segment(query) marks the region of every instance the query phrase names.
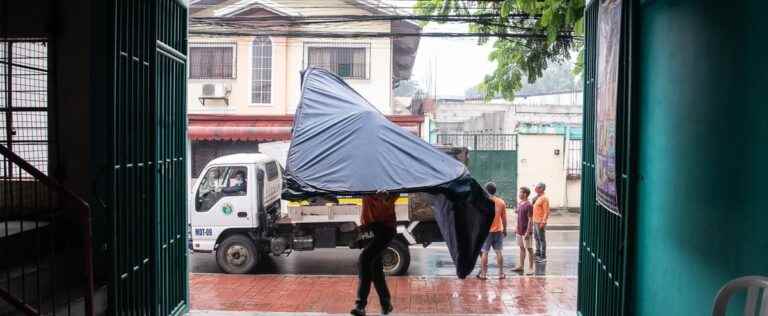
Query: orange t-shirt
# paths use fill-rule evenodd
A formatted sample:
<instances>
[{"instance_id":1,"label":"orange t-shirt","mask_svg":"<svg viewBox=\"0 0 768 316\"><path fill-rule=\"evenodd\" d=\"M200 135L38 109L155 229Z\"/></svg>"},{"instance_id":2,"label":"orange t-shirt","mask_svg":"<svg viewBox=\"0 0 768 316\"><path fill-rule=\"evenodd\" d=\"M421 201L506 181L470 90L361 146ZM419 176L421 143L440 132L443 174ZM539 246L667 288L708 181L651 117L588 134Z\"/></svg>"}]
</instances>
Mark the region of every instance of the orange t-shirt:
<instances>
[{"instance_id":1,"label":"orange t-shirt","mask_svg":"<svg viewBox=\"0 0 768 316\"><path fill-rule=\"evenodd\" d=\"M533 217L532 221L535 223L546 223L548 219L550 212L550 206L549 201L547 196L541 195L536 200L533 206Z\"/></svg>"},{"instance_id":2,"label":"orange t-shirt","mask_svg":"<svg viewBox=\"0 0 768 316\"><path fill-rule=\"evenodd\" d=\"M381 223L389 227L396 227L396 222L395 203L399 195L397 194L393 194L383 200L371 195L364 196L361 216L361 225L367 225L376 222Z\"/></svg>"},{"instance_id":3,"label":"orange t-shirt","mask_svg":"<svg viewBox=\"0 0 768 316\"><path fill-rule=\"evenodd\" d=\"M506 217L506 204L503 199L495 196L491 196L491 198L494 203L495 208L495 212L494 219L492 223L489 232L503 232L504 228L503 221Z\"/></svg>"}]
</instances>

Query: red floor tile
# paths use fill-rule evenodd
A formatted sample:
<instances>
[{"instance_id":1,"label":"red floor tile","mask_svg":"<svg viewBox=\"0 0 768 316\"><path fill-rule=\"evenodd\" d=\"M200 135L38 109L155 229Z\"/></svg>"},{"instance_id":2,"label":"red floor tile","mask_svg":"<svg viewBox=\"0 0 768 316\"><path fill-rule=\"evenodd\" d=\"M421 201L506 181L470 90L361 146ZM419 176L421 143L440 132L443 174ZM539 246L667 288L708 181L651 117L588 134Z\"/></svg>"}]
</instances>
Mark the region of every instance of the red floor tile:
<instances>
[{"instance_id":1,"label":"red floor tile","mask_svg":"<svg viewBox=\"0 0 768 316\"><path fill-rule=\"evenodd\" d=\"M461 280L443 277L426 278L422 277L389 277L388 281L394 306L399 313L446 315L451 314L497 314L518 315L525 314L554 315L573 314L576 308L576 277L515 277L504 280L494 280L482 281L474 279ZM261 312L302 312L347 313L354 303L354 296L357 279L352 276L303 276L269 275L190 274L190 297L192 310L256 311ZM379 312L378 296L372 288L369 306L369 312Z\"/></svg>"}]
</instances>

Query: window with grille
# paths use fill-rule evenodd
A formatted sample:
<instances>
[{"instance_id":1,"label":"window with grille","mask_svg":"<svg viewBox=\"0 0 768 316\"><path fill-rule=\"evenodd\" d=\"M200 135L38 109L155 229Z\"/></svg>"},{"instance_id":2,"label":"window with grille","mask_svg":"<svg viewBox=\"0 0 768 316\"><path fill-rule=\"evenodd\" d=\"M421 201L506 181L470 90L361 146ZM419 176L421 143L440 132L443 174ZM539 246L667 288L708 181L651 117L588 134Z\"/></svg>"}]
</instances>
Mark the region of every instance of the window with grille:
<instances>
[{"instance_id":1,"label":"window with grille","mask_svg":"<svg viewBox=\"0 0 768 316\"><path fill-rule=\"evenodd\" d=\"M368 79L367 68L367 58L368 51L366 47L332 47L312 46L307 48L307 62L308 66L314 66L326 69L346 79Z\"/></svg>"},{"instance_id":2,"label":"window with grille","mask_svg":"<svg viewBox=\"0 0 768 316\"><path fill-rule=\"evenodd\" d=\"M46 41L38 39L16 39L8 41L0 41L0 145L5 146L43 173L48 174L49 158L48 99L48 49ZM2 161L0 168L0 177L30 177L26 173L6 161Z\"/></svg>"},{"instance_id":3,"label":"window with grille","mask_svg":"<svg viewBox=\"0 0 768 316\"><path fill-rule=\"evenodd\" d=\"M235 44L210 44L196 43L189 46L189 73L190 79L235 79Z\"/></svg>"},{"instance_id":4,"label":"window with grille","mask_svg":"<svg viewBox=\"0 0 768 316\"><path fill-rule=\"evenodd\" d=\"M580 177L582 169L582 139L569 139L568 142L568 156L567 177Z\"/></svg>"},{"instance_id":5,"label":"window with grille","mask_svg":"<svg viewBox=\"0 0 768 316\"><path fill-rule=\"evenodd\" d=\"M267 37L257 37L252 44L252 94L251 103L256 104L267 104L271 103L271 82L272 60L272 47L270 39Z\"/></svg>"}]
</instances>

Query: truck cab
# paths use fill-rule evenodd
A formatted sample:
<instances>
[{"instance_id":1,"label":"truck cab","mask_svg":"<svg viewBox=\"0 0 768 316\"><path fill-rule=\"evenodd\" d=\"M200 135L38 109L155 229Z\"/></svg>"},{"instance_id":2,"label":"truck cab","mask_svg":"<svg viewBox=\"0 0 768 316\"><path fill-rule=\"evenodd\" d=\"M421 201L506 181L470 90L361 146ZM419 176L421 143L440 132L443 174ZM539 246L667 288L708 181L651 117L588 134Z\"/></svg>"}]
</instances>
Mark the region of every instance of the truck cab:
<instances>
[{"instance_id":1,"label":"truck cab","mask_svg":"<svg viewBox=\"0 0 768 316\"><path fill-rule=\"evenodd\" d=\"M189 195L190 247L193 252L214 254L219 268L228 273L247 273L253 270L262 257L269 254L274 256L287 255L294 251L310 251L317 248L362 247L366 236L359 230L362 201L361 197L342 197L330 196L281 204L283 173L282 166L273 158L263 154L235 154L218 158L210 162L201 172ZM426 246L443 238L431 216L431 211L423 212L425 208L431 210L428 205L420 205L418 195L403 195L396 201L397 234L383 255L384 272L391 274L403 274L407 272L410 261L409 246L419 244Z\"/></svg>"},{"instance_id":2,"label":"truck cab","mask_svg":"<svg viewBox=\"0 0 768 316\"><path fill-rule=\"evenodd\" d=\"M203 170L200 177L193 187L190 196L189 205L191 225L192 250L196 252L214 252L217 246L226 237L239 234L245 237L254 234L256 229L266 223L269 213L279 212L282 180L282 169L275 160L263 154L236 154L218 158L210 162ZM229 255L245 260L258 258L246 258L243 252L233 251Z\"/></svg>"}]
</instances>

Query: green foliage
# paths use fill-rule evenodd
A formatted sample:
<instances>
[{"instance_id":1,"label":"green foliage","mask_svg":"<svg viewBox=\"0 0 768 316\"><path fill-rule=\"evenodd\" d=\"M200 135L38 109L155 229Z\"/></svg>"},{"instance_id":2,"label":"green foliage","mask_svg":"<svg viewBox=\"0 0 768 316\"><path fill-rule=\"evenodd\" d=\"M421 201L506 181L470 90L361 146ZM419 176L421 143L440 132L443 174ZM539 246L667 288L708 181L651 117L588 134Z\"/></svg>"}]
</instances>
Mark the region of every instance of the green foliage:
<instances>
[{"instance_id":1,"label":"green foliage","mask_svg":"<svg viewBox=\"0 0 768 316\"><path fill-rule=\"evenodd\" d=\"M582 50L582 42L576 39L583 36L584 30L583 14L585 5L584 0L501 0L487 1L465 0L418 0L415 6L416 12L424 15L473 16L469 30L489 35L480 39L480 44L487 42L491 36L499 36L494 45L494 51L487 57L497 65L493 73L487 75L478 87L487 99L500 95L509 100L513 99L515 94L523 85L523 77L531 84L541 77L545 69L552 63L563 63L570 60L572 51ZM582 64L578 62L574 71L579 72ZM582 52L579 60L583 60Z\"/></svg>"}]
</instances>

